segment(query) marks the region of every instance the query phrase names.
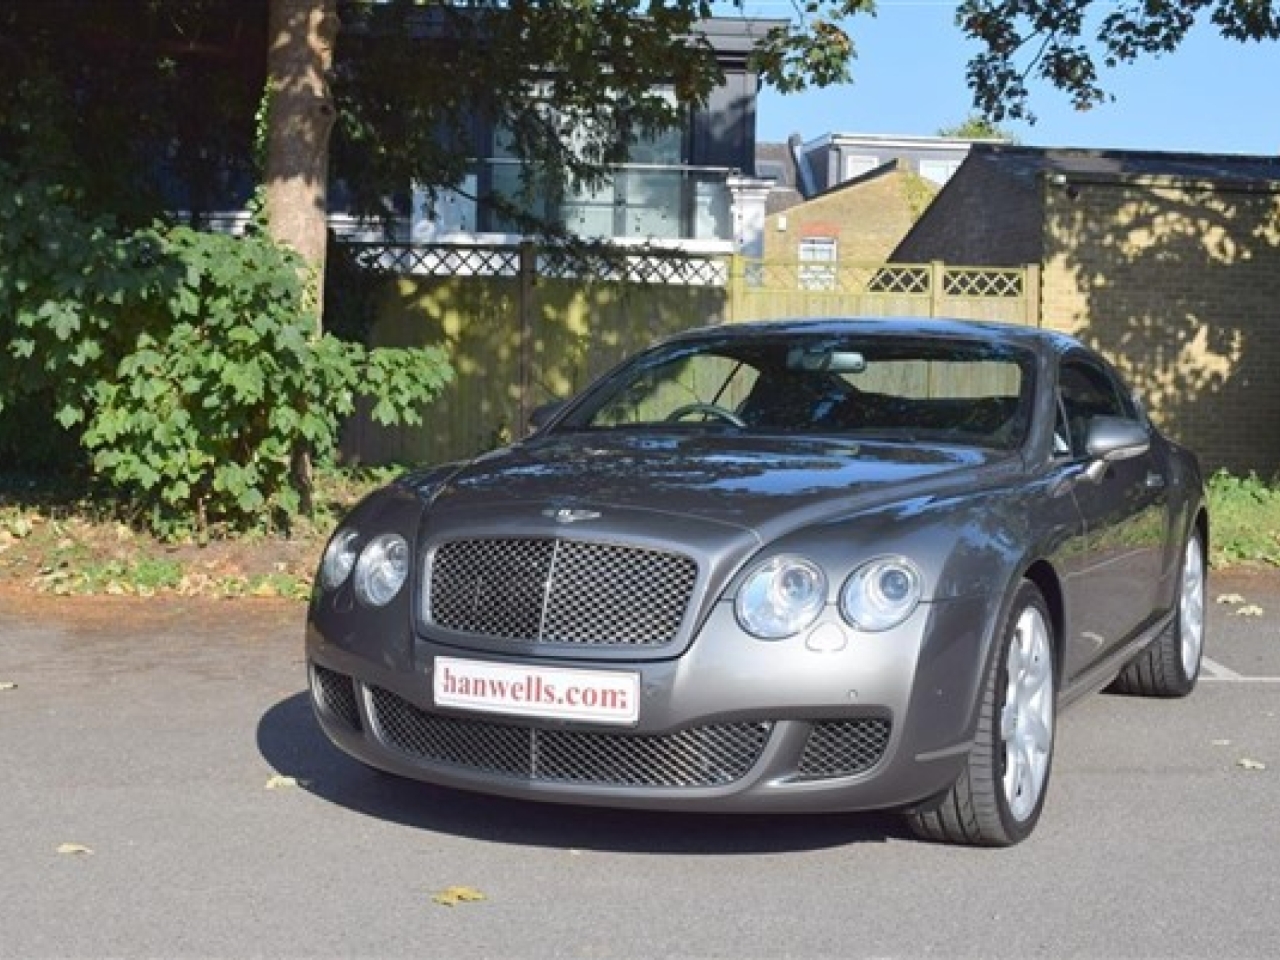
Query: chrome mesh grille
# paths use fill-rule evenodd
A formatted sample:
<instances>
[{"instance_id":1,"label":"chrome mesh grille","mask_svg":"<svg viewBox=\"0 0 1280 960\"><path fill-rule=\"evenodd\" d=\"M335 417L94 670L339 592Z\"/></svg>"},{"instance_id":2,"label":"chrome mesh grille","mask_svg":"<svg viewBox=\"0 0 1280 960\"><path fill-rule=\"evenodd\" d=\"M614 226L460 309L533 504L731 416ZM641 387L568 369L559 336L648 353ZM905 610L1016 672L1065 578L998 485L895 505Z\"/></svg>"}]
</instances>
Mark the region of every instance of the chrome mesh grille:
<instances>
[{"instance_id":1,"label":"chrome mesh grille","mask_svg":"<svg viewBox=\"0 0 1280 960\"><path fill-rule=\"evenodd\" d=\"M663 736L602 733L537 728L517 724L438 715L420 709L391 692L375 687L371 691L378 732L386 744L416 759L533 781L637 787L705 787L729 784L744 777L760 755L772 729L771 722L746 722L698 727Z\"/></svg>"},{"instance_id":2,"label":"chrome mesh grille","mask_svg":"<svg viewBox=\"0 0 1280 960\"><path fill-rule=\"evenodd\" d=\"M312 665L312 683L313 695L317 703L329 713L354 731L360 731L361 725L353 678L318 665Z\"/></svg>"},{"instance_id":3,"label":"chrome mesh grille","mask_svg":"<svg viewBox=\"0 0 1280 960\"><path fill-rule=\"evenodd\" d=\"M667 644L676 639L696 582L697 564L688 556L626 546L555 539L496 539L451 541L436 548L430 563L427 620L446 629L488 638L551 643L648 646Z\"/></svg>"},{"instance_id":4,"label":"chrome mesh grille","mask_svg":"<svg viewBox=\"0 0 1280 960\"><path fill-rule=\"evenodd\" d=\"M890 721L879 718L862 718L846 720L814 722L798 767L799 776L811 779L828 778L854 775L871 769L882 757L888 744L891 728Z\"/></svg>"}]
</instances>

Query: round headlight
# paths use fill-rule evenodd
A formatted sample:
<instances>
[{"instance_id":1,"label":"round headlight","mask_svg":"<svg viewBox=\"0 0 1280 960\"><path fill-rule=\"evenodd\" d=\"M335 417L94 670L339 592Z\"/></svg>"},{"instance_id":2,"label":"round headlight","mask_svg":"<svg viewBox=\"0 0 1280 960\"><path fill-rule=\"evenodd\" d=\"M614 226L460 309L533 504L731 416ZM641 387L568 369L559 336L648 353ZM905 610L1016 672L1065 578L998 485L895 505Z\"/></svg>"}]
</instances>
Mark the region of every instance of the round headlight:
<instances>
[{"instance_id":1,"label":"round headlight","mask_svg":"<svg viewBox=\"0 0 1280 960\"><path fill-rule=\"evenodd\" d=\"M394 598L407 578L410 566L409 547L405 539L397 534L383 534L373 539L363 550L355 566L354 585L357 597L361 602L371 606L383 606Z\"/></svg>"},{"instance_id":2,"label":"round headlight","mask_svg":"<svg viewBox=\"0 0 1280 960\"><path fill-rule=\"evenodd\" d=\"M347 579L356 563L358 534L353 529L343 528L335 533L325 550L321 564L320 577L322 587L326 590L333 590L340 586Z\"/></svg>"},{"instance_id":3,"label":"round headlight","mask_svg":"<svg viewBox=\"0 0 1280 960\"><path fill-rule=\"evenodd\" d=\"M840 598L841 611L846 620L857 629L874 632L891 629L906 620L915 609L921 598L923 582L920 572L912 562L902 557L884 557L862 564L847 580Z\"/></svg>"},{"instance_id":4,"label":"round headlight","mask_svg":"<svg viewBox=\"0 0 1280 960\"><path fill-rule=\"evenodd\" d=\"M735 604L736 616L744 630L760 639L779 639L794 635L812 624L824 607L827 599L827 579L820 567L808 560L793 556L777 556L761 564L747 575L738 593Z\"/></svg>"}]
</instances>

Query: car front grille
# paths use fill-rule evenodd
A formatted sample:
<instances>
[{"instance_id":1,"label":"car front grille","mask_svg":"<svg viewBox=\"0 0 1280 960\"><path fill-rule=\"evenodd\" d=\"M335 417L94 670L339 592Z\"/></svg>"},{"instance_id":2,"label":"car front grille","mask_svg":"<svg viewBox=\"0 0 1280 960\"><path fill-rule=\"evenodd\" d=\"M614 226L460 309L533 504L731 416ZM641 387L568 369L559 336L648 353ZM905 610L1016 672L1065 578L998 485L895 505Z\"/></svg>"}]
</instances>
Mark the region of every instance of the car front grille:
<instances>
[{"instance_id":1,"label":"car front grille","mask_svg":"<svg viewBox=\"0 0 1280 960\"><path fill-rule=\"evenodd\" d=\"M354 682L350 677L313 663L312 668L312 690L316 703L330 715L354 731L360 732L361 726Z\"/></svg>"},{"instance_id":2,"label":"car front grille","mask_svg":"<svg viewBox=\"0 0 1280 960\"><path fill-rule=\"evenodd\" d=\"M426 712L387 690L375 687L369 689L378 732L385 744L415 759L531 781L631 787L689 788L718 786L733 783L747 774L763 750L773 727L770 722L745 722L697 727L666 735L615 734L539 728L518 724L439 715Z\"/></svg>"},{"instance_id":3,"label":"car front grille","mask_svg":"<svg viewBox=\"0 0 1280 960\"><path fill-rule=\"evenodd\" d=\"M563 644L659 646L671 643L678 634L697 579L697 565L691 557L642 548L550 538L496 538L445 542L433 550L428 572L427 621L444 629L491 639Z\"/></svg>"},{"instance_id":4,"label":"car front grille","mask_svg":"<svg viewBox=\"0 0 1280 960\"><path fill-rule=\"evenodd\" d=\"M802 779L821 779L856 775L871 769L885 753L891 730L890 721L880 718L860 718L846 720L814 722L796 771Z\"/></svg>"}]
</instances>

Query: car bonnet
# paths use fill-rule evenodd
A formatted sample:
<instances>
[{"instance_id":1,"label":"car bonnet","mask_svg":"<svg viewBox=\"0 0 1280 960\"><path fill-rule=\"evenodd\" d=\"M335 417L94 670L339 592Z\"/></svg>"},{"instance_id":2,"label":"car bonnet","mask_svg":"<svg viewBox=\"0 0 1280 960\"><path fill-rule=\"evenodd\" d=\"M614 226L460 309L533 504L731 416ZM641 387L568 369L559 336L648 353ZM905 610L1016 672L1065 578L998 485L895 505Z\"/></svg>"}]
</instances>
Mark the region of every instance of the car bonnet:
<instances>
[{"instance_id":1,"label":"car bonnet","mask_svg":"<svg viewBox=\"0 0 1280 960\"><path fill-rule=\"evenodd\" d=\"M484 455L459 469L446 482L419 489L431 498L431 527L473 531L519 522L521 526L573 526L579 522L596 530L612 527L617 533L667 528L692 534L691 524L720 529L720 537L748 531L764 542L801 527L898 501L983 486L980 474L1017 456L1005 452L963 447L853 442L849 440L753 436L750 440L727 433L700 432L682 435L636 433L553 435Z\"/></svg>"}]
</instances>

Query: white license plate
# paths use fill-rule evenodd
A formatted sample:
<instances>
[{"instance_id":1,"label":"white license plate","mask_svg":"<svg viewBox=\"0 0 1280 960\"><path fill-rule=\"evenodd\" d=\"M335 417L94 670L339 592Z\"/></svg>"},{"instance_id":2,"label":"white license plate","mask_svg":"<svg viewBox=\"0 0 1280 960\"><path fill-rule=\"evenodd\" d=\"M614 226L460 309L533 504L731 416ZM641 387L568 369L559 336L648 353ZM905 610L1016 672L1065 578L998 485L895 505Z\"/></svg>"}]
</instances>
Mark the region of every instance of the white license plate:
<instances>
[{"instance_id":1,"label":"white license plate","mask_svg":"<svg viewBox=\"0 0 1280 960\"><path fill-rule=\"evenodd\" d=\"M437 656L433 673L433 691L436 704L460 709L505 714L615 724L635 724L639 713L639 674L627 671L603 671L501 664Z\"/></svg>"}]
</instances>

